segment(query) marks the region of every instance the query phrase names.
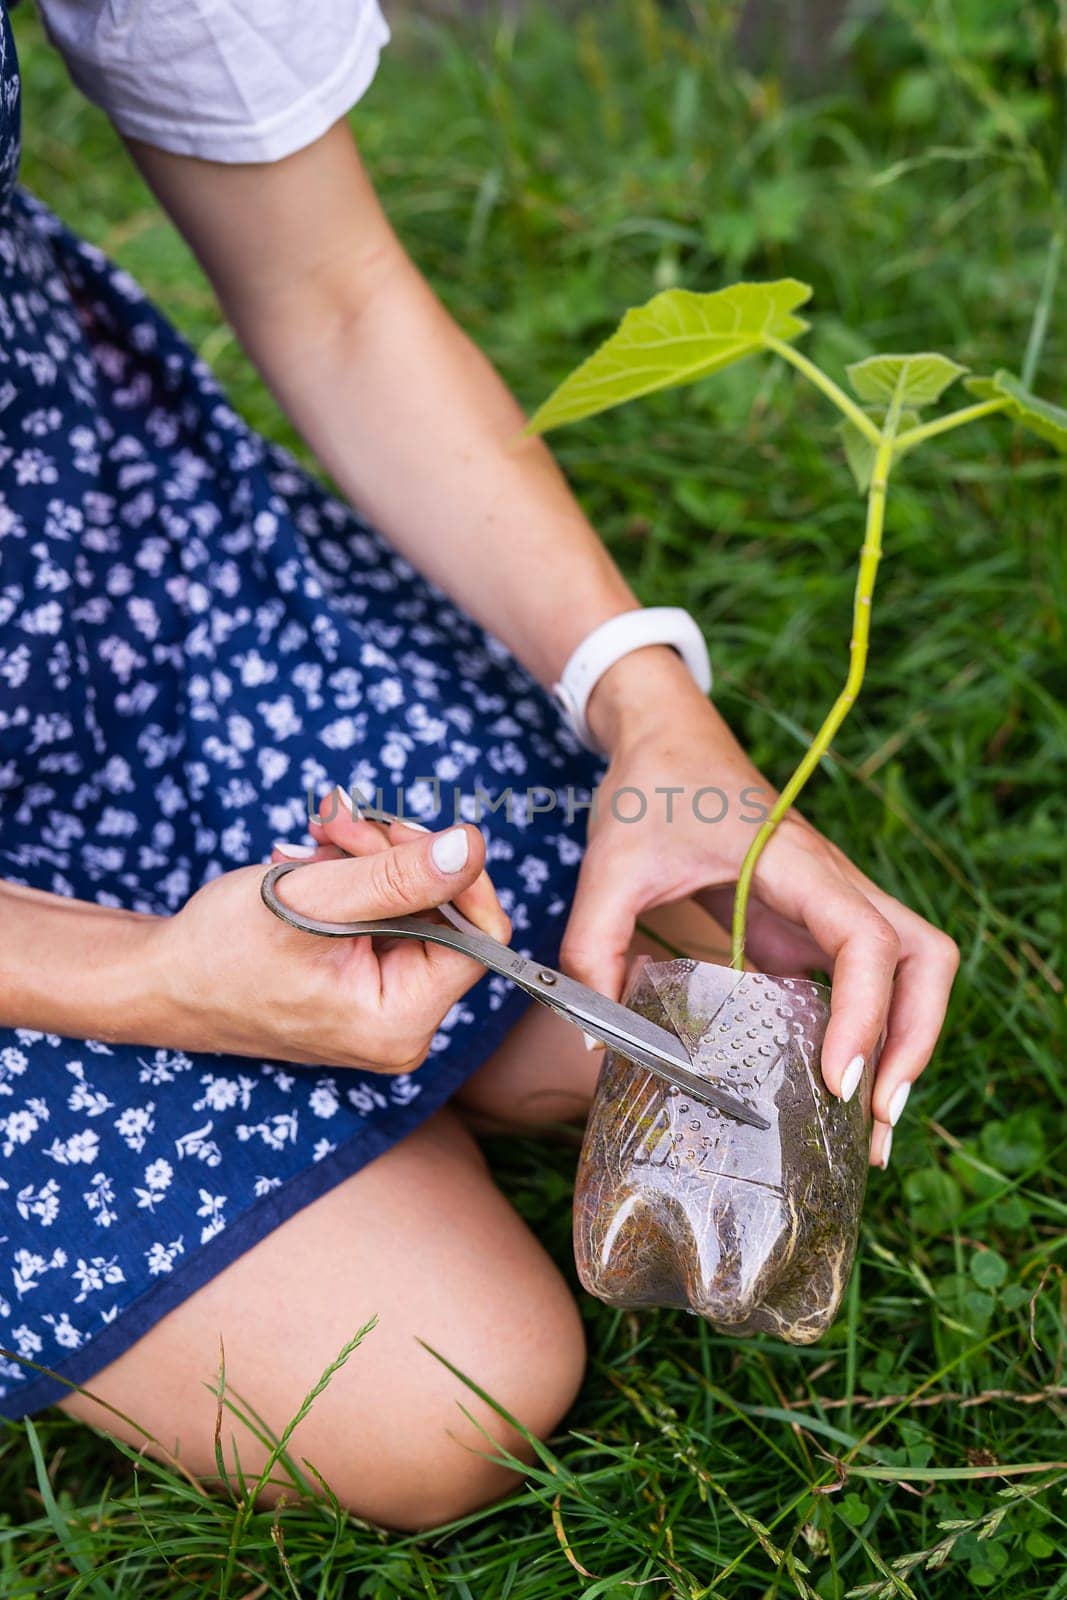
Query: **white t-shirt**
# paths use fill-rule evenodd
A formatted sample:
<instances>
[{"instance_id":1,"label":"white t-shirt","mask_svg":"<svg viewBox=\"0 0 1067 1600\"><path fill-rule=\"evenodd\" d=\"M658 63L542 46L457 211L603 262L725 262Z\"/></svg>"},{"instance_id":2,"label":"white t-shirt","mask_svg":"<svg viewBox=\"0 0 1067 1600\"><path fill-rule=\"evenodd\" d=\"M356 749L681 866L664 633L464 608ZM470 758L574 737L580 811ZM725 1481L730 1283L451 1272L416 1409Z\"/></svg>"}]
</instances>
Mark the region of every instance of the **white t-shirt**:
<instances>
[{"instance_id":1,"label":"white t-shirt","mask_svg":"<svg viewBox=\"0 0 1067 1600\"><path fill-rule=\"evenodd\" d=\"M37 0L47 31L80 91L107 112L121 133L172 152L224 162L274 161L310 143L356 103L370 83L390 32L376 0L117 0Z\"/></svg>"}]
</instances>

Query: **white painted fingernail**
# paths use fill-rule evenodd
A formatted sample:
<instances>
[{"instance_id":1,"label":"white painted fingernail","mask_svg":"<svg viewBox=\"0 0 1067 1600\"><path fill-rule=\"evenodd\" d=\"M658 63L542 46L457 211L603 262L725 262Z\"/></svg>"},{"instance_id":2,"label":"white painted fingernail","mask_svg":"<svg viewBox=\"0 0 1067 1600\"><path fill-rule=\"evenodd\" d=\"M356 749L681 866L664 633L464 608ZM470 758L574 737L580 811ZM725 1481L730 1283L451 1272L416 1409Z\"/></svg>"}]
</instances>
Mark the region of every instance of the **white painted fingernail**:
<instances>
[{"instance_id":1,"label":"white painted fingernail","mask_svg":"<svg viewBox=\"0 0 1067 1600\"><path fill-rule=\"evenodd\" d=\"M590 1034L583 1031L583 1038L586 1050L592 1052L603 1050L605 1047L604 1041L596 1038Z\"/></svg>"},{"instance_id":2,"label":"white painted fingernail","mask_svg":"<svg viewBox=\"0 0 1067 1600\"><path fill-rule=\"evenodd\" d=\"M287 857L297 859L307 859L314 855L317 847L313 845L284 841L275 841L273 848Z\"/></svg>"},{"instance_id":3,"label":"white painted fingernail","mask_svg":"<svg viewBox=\"0 0 1067 1600\"><path fill-rule=\"evenodd\" d=\"M401 825L416 832L425 834L433 831L419 822L412 819L404 818L398 818Z\"/></svg>"},{"instance_id":4,"label":"white painted fingernail","mask_svg":"<svg viewBox=\"0 0 1067 1600\"><path fill-rule=\"evenodd\" d=\"M904 1110L910 1094L911 1086L910 1082L902 1082L895 1090L889 1102L888 1113L890 1125L895 1127L899 1120Z\"/></svg>"},{"instance_id":5,"label":"white painted fingernail","mask_svg":"<svg viewBox=\"0 0 1067 1600\"><path fill-rule=\"evenodd\" d=\"M861 1079L865 1063L862 1055L856 1055L847 1065L843 1074L839 1091L841 1100L846 1103L851 1100Z\"/></svg>"},{"instance_id":6,"label":"white painted fingernail","mask_svg":"<svg viewBox=\"0 0 1067 1600\"><path fill-rule=\"evenodd\" d=\"M893 1139L893 1132L891 1127L886 1130L883 1144L880 1165L883 1171L888 1167Z\"/></svg>"},{"instance_id":7,"label":"white painted fingernail","mask_svg":"<svg viewBox=\"0 0 1067 1600\"><path fill-rule=\"evenodd\" d=\"M466 864L469 852L468 836L464 828L455 828L436 837L431 847L431 856L438 869L446 873L454 873L460 871Z\"/></svg>"},{"instance_id":8,"label":"white painted fingernail","mask_svg":"<svg viewBox=\"0 0 1067 1600\"><path fill-rule=\"evenodd\" d=\"M352 797L341 785L337 785L335 790L340 802L348 812L349 814L353 814L354 810Z\"/></svg>"}]
</instances>

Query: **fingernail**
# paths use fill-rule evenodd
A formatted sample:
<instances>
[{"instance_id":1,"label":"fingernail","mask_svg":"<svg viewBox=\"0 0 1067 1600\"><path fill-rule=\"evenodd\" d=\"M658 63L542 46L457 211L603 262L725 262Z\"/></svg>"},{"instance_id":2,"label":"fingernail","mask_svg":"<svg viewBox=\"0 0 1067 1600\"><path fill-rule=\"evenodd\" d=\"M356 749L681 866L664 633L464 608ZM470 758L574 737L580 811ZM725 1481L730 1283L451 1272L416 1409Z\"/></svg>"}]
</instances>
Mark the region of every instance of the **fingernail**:
<instances>
[{"instance_id":1,"label":"fingernail","mask_svg":"<svg viewBox=\"0 0 1067 1600\"><path fill-rule=\"evenodd\" d=\"M307 859L314 855L317 847L313 845L284 841L275 841L273 848L288 857L298 859Z\"/></svg>"},{"instance_id":2,"label":"fingernail","mask_svg":"<svg viewBox=\"0 0 1067 1600\"><path fill-rule=\"evenodd\" d=\"M856 1055L847 1065L843 1074L839 1091L841 1100L846 1103L851 1100L861 1079L864 1068L864 1059L862 1055Z\"/></svg>"},{"instance_id":3,"label":"fingernail","mask_svg":"<svg viewBox=\"0 0 1067 1600\"><path fill-rule=\"evenodd\" d=\"M354 814L353 800L351 796L341 785L337 785L335 791L341 803L349 814Z\"/></svg>"},{"instance_id":4,"label":"fingernail","mask_svg":"<svg viewBox=\"0 0 1067 1600\"><path fill-rule=\"evenodd\" d=\"M466 864L469 852L469 843L466 831L462 828L455 828L436 837L431 847L431 856L438 869L446 873L454 873L460 871Z\"/></svg>"},{"instance_id":5,"label":"fingernail","mask_svg":"<svg viewBox=\"0 0 1067 1600\"><path fill-rule=\"evenodd\" d=\"M888 1167L893 1139L893 1134L891 1126L886 1132L884 1139L880 1164L883 1171Z\"/></svg>"},{"instance_id":6,"label":"fingernail","mask_svg":"<svg viewBox=\"0 0 1067 1600\"><path fill-rule=\"evenodd\" d=\"M604 1041L596 1038L590 1034L583 1031L583 1038L586 1050L592 1052L598 1051L605 1048Z\"/></svg>"},{"instance_id":7,"label":"fingernail","mask_svg":"<svg viewBox=\"0 0 1067 1600\"><path fill-rule=\"evenodd\" d=\"M425 834L431 832L429 828L417 821L406 818L399 818L398 820L402 826L417 832Z\"/></svg>"},{"instance_id":8,"label":"fingernail","mask_svg":"<svg viewBox=\"0 0 1067 1600\"><path fill-rule=\"evenodd\" d=\"M891 1126L896 1126L904 1110L910 1094L911 1084L907 1081L898 1085L889 1102L888 1115Z\"/></svg>"}]
</instances>

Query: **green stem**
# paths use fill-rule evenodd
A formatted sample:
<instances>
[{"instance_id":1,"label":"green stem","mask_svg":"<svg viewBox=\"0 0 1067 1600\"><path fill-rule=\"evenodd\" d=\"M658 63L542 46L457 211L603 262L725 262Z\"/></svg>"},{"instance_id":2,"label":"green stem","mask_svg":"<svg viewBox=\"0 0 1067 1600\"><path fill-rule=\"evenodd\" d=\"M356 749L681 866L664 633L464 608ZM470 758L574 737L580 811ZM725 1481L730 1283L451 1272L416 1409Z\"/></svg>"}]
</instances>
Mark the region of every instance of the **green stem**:
<instances>
[{"instance_id":1,"label":"green stem","mask_svg":"<svg viewBox=\"0 0 1067 1600\"><path fill-rule=\"evenodd\" d=\"M731 945L731 967L742 971L744 963L744 939L748 902L755 869L762 852L829 747L851 709L862 686L867 660L872 600L878 566L881 557L887 489L893 459L902 401L899 389L891 402L878 443L868 494L865 536L861 551L854 598L850 661L846 682L833 707L746 852L738 878L733 917Z\"/></svg>"},{"instance_id":2,"label":"green stem","mask_svg":"<svg viewBox=\"0 0 1067 1600\"><path fill-rule=\"evenodd\" d=\"M894 454L898 455L931 438L1005 409L1009 403L1006 398L986 400L950 413L925 424L917 426L897 436Z\"/></svg>"},{"instance_id":3,"label":"green stem","mask_svg":"<svg viewBox=\"0 0 1067 1600\"><path fill-rule=\"evenodd\" d=\"M763 339L764 347L774 352L795 367L837 407L859 430L870 443L877 445L882 437L881 432L868 415L831 379L816 365L791 345L767 334Z\"/></svg>"}]
</instances>

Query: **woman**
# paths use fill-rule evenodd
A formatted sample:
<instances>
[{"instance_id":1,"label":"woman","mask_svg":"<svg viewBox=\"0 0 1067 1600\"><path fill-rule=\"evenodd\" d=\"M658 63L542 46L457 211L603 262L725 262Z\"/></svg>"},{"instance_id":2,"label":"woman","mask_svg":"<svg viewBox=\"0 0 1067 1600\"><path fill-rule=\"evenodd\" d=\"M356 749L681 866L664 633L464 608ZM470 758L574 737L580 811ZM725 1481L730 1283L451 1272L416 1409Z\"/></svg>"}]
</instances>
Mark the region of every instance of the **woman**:
<instances>
[{"instance_id":1,"label":"woman","mask_svg":"<svg viewBox=\"0 0 1067 1600\"><path fill-rule=\"evenodd\" d=\"M414 1341L426 1340L537 1433L552 1430L574 1397L584 1361L578 1314L554 1266L494 1186L460 1115L526 1123L582 1115L599 1065L574 1032L452 952L310 939L273 920L258 896L265 860L316 858L285 884L291 902L322 917L372 917L454 901L491 932L617 996L640 914L655 905L725 916L752 824L745 791L771 793L695 680L685 619L643 614L539 441L516 442L521 412L406 257L377 202L344 117L370 83L387 30L374 0L317 0L295 27L282 0L168 6L165 0L40 0L75 80L109 112L142 172L201 260L243 345L351 506L333 498L232 413L211 376L132 282L17 188L19 81L6 8L0 38L0 1181L0 1383L9 1416L51 1404L138 1442L136 1430L39 1369L82 1384L211 1476L219 1336L229 1383L277 1431L330 1358L371 1315L379 1321L293 1440L351 1509L396 1528L433 1525L498 1496L515 1480L477 1452L484 1441L455 1406L472 1396ZM883 892L796 814L763 855L750 927L751 959L769 971L833 968L834 1008L821 1065L830 1090L848 1097L884 1026L871 1160L887 1164L892 1126L936 1042L957 960L952 942ZM396 793L436 831L377 826L341 803L348 786ZM490 802L481 828L437 816L430 781ZM603 768L544 692L562 673L574 728L609 760L597 814L582 809ZM727 816L710 827L688 800L710 783L729 797ZM226 1426L248 1473L262 1448L232 1417ZM476 1419L512 1448L518 1441L487 1407ZM549 811L522 798L535 784L564 798ZM306 790L327 802L302 840ZM678 795L634 820L633 796Z\"/></svg>"}]
</instances>

